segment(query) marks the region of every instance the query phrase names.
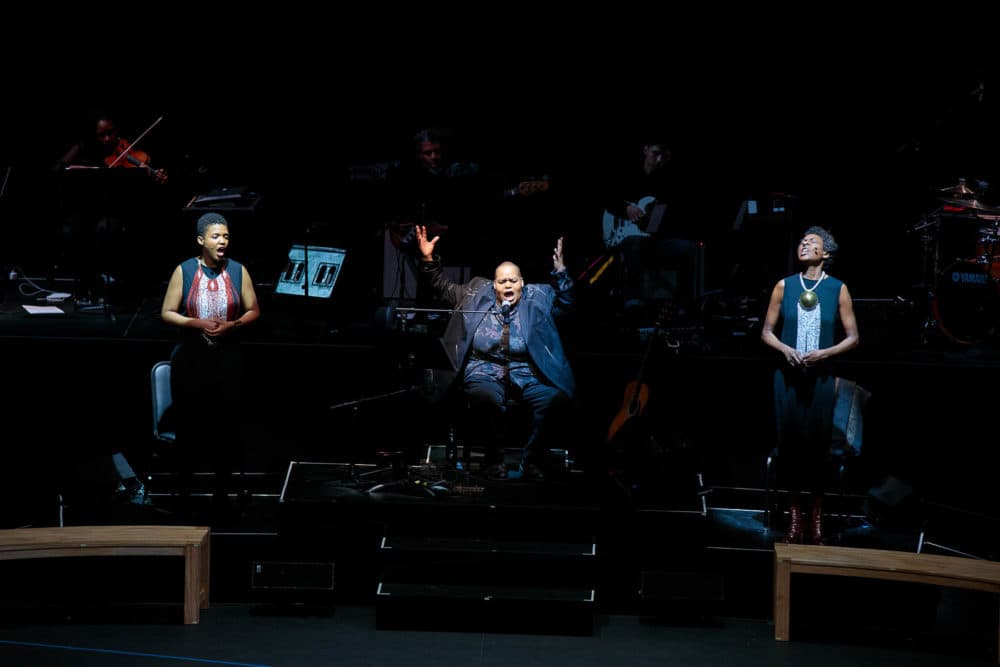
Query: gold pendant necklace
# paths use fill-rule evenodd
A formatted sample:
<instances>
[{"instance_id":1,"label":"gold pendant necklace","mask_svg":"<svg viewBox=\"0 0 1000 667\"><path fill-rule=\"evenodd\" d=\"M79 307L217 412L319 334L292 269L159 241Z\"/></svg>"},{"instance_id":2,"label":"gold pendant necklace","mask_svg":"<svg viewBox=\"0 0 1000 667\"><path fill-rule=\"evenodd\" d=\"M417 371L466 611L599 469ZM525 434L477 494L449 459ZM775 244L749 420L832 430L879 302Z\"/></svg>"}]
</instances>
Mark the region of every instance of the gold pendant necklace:
<instances>
[{"instance_id":1,"label":"gold pendant necklace","mask_svg":"<svg viewBox=\"0 0 1000 667\"><path fill-rule=\"evenodd\" d=\"M804 281L804 277L801 271L799 275L800 281L803 291L799 296L799 302L803 309L808 310L814 309L819 304L819 298L815 291L826 276L827 275L824 270L821 275L812 288L806 288Z\"/></svg>"}]
</instances>

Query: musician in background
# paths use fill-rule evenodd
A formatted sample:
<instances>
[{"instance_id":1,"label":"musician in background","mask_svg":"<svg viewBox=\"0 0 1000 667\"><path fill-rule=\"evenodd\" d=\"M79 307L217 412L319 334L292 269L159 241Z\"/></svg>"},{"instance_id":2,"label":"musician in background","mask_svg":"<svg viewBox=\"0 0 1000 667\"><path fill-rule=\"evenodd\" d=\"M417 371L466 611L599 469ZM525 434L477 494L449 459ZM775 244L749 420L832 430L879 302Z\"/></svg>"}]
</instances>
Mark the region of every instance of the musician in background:
<instances>
[{"instance_id":1,"label":"musician in background","mask_svg":"<svg viewBox=\"0 0 1000 667\"><path fill-rule=\"evenodd\" d=\"M93 116L89 126L93 130L68 149L51 168L59 180L58 187L62 223L58 235L57 274L67 270L79 280L78 305L85 305L107 299L114 283L132 268L127 260L136 254L128 251L127 246L142 247L143 225L150 227L150 216L143 213L153 209L152 195L141 186L150 184L161 185L168 181L166 170L152 168L150 155L119 135L116 123L108 113L98 113ZM140 183L115 182L100 170L110 169L140 169L147 177Z\"/></svg>"},{"instance_id":2,"label":"musician in background","mask_svg":"<svg viewBox=\"0 0 1000 667\"><path fill-rule=\"evenodd\" d=\"M116 124L107 114L98 114L94 122L94 135L83 139L71 147L60 159L55 168L62 169L85 168L143 168L156 183L165 183L168 177L166 170L153 168L148 153L132 145L130 141L119 136Z\"/></svg>"},{"instance_id":3,"label":"musician in background","mask_svg":"<svg viewBox=\"0 0 1000 667\"><path fill-rule=\"evenodd\" d=\"M672 300L682 309L691 308L694 290L695 259L698 245L696 241L685 239L677 211L677 176L671 163L672 153L666 142L658 137L641 141L640 160L622 171L607 176L603 201L605 210L602 230L606 247L618 255L621 262L618 273L623 309L628 315L641 317L647 309L646 268L669 269L676 275L666 297Z\"/></svg>"},{"instance_id":4,"label":"musician in background","mask_svg":"<svg viewBox=\"0 0 1000 667\"><path fill-rule=\"evenodd\" d=\"M563 239L558 239L552 255L551 285L526 284L517 265L507 260L496 267L493 281L479 276L464 284L455 284L444 275L439 258L433 253L440 237L429 238L426 227L417 225L416 237L421 257L420 276L434 291L437 297L456 309L441 339L454 369L462 373L464 394L472 408L472 431L486 441L488 476L505 479L507 473L502 454L503 443L492 440L504 431L500 422L509 400L519 400L531 406L533 418L531 434L524 445L520 471L525 478L544 478L544 451L551 446L556 424L562 424L575 390L575 379L564 353L555 319L569 311L573 302L573 282L563 260Z\"/></svg>"},{"instance_id":5,"label":"musician in background","mask_svg":"<svg viewBox=\"0 0 1000 667\"><path fill-rule=\"evenodd\" d=\"M478 228L472 228L473 220L478 227L484 225L488 215L484 202L484 187L479 164L475 161L458 159L455 155L456 137L451 130L437 128L420 129L414 136L412 158L393 164L386 173L383 217L389 239L397 251L395 277L399 284L385 287L395 287L401 297L412 296L415 288L422 289L408 281L415 276L419 253L415 237L415 225L427 226L431 234L444 236L449 255L462 258L471 264L480 257L476 252ZM419 300L426 302L428 294L419 294ZM386 252L386 262L390 262L392 253ZM394 277L387 270L386 282Z\"/></svg>"}]
</instances>

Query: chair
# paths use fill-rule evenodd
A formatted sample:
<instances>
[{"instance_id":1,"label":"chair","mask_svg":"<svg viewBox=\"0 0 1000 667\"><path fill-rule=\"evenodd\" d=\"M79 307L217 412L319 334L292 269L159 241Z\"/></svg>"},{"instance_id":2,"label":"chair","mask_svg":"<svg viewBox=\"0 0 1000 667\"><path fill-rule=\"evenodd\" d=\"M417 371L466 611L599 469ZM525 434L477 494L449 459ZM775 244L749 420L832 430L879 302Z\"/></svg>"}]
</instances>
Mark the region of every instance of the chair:
<instances>
[{"instance_id":1,"label":"chair","mask_svg":"<svg viewBox=\"0 0 1000 667\"><path fill-rule=\"evenodd\" d=\"M151 373L152 423L152 432L156 442L165 445L172 445L177 441L171 417L172 398L171 389L171 361L159 361L153 365Z\"/></svg>"},{"instance_id":2,"label":"chair","mask_svg":"<svg viewBox=\"0 0 1000 667\"><path fill-rule=\"evenodd\" d=\"M157 362L152 367L150 376L151 380L152 431L154 446L151 459L165 461L162 467L170 469L170 475L176 475L181 462L177 460L178 455L176 445L176 425L171 386L171 362L166 360ZM243 503L251 493L241 489L237 493ZM246 472L241 465L238 477L245 482ZM175 457L172 462L167 457Z\"/></svg>"},{"instance_id":3,"label":"chair","mask_svg":"<svg viewBox=\"0 0 1000 667\"><path fill-rule=\"evenodd\" d=\"M153 462L159 462L158 468L169 467L170 463L166 460L175 452L176 437L173 414L174 414L171 387L171 361L159 361L153 365L150 376L151 380L152 428L153 441L147 468L147 483L153 468Z\"/></svg>"}]
</instances>

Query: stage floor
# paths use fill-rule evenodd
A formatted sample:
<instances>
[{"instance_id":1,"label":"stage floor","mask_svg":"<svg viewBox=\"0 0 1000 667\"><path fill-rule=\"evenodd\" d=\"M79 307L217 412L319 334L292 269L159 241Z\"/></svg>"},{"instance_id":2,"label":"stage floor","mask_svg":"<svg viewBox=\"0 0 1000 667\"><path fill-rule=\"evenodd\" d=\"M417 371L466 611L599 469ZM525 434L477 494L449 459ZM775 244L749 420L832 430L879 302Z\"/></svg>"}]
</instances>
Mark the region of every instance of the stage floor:
<instances>
[{"instance_id":1,"label":"stage floor","mask_svg":"<svg viewBox=\"0 0 1000 667\"><path fill-rule=\"evenodd\" d=\"M927 624L914 624L886 617L866 628L847 616L838 620L822 616L825 625L801 623L794 642L774 642L772 624L760 619L638 616L603 614L596 617L593 637L498 633L487 630L453 633L377 630L374 606L339 605L326 607L286 608L253 603L215 605L203 612L200 626L183 626L160 620L150 611L97 615L92 608L68 608L59 620L30 617L0 627L0 659L5 665L128 665L145 666L169 662L268 667L327 664L404 666L433 663L481 665L544 665L681 664L693 667L739 664L750 667L780 664L811 664L849 667L860 664L907 667L990 664L993 637L979 623L963 627L961 617L929 631Z\"/></svg>"}]
</instances>

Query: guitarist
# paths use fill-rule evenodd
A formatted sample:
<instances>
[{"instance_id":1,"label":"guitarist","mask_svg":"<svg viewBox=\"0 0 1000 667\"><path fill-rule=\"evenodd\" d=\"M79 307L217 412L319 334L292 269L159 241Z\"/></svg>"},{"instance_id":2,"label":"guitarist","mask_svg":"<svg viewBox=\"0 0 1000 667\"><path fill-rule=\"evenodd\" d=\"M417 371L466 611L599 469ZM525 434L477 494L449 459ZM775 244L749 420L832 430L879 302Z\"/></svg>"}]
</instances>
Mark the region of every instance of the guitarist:
<instances>
[{"instance_id":1,"label":"guitarist","mask_svg":"<svg viewBox=\"0 0 1000 667\"><path fill-rule=\"evenodd\" d=\"M451 156L453 132L442 128L420 129L413 137L413 158L393 164L384 177L385 195L379 203L386 208L380 214L385 223L386 233L392 247L386 246L386 282L395 279L395 285L385 284L386 291L399 291L399 297L416 294L418 301L428 301L428 295L416 279L418 254L415 232L416 225L426 226L432 233L447 236L450 255L466 257L473 230L468 228L469 222L482 220L485 186L479 163L455 159Z\"/></svg>"},{"instance_id":2,"label":"guitarist","mask_svg":"<svg viewBox=\"0 0 1000 667\"><path fill-rule=\"evenodd\" d=\"M675 204L676 176L671 167L671 151L666 142L658 137L641 142L640 159L637 164L607 178L608 187L604 199L604 241L610 252L615 252L620 260L619 287L625 312L630 315L638 315L644 312L646 304L643 267L666 265L670 268L677 268L679 276L675 299L686 296L693 286L688 284L693 276L692 258L697 247L695 243L674 237L675 232L651 228L649 223L663 220L665 226L675 230L677 222L671 214Z\"/></svg>"},{"instance_id":3,"label":"guitarist","mask_svg":"<svg viewBox=\"0 0 1000 667\"><path fill-rule=\"evenodd\" d=\"M416 289L418 300L427 301L426 289L416 280L418 254L415 232L416 225L425 226L431 236L441 235L449 256L462 258L464 270L459 272L456 267L447 267L456 279L465 281L475 273L493 270L496 254L517 250L508 246L510 235L499 230L503 229L502 218L511 202L532 199L549 190L548 179L521 179L516 183L482 168L478 162L456 158L455 137L451 130L430 128L418 131L413 138L414 155L412 160L390 164L385 173L385 196L381 200L388 241L386 248L386 281L396 277L394 286L400 293ZM519 221L525 212L519 209Z\"/></svg>"}]
</instances>

